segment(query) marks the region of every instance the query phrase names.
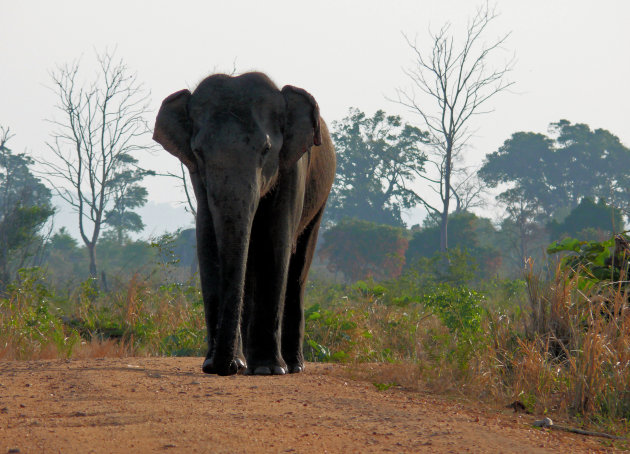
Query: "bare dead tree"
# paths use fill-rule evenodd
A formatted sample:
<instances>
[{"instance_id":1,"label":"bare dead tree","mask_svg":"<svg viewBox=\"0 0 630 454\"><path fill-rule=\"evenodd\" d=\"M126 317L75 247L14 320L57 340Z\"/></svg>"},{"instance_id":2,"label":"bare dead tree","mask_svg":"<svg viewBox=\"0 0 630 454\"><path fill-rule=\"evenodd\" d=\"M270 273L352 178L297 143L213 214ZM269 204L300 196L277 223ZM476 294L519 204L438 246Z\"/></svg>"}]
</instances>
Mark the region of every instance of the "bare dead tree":
<instances>
[{"instance_id":1,"label":"bare dead tree","mask_svg":"<svg viewBox=\"0 0 630 454\"><path fill-rule=\"evenodd\" d=\"M429 32L432 42L431 49L421 48L416 42L403 35L414 54L414 65L405 71L411 82L411 89L397 89L397 102L419 115L430 135L430 154L428 164L433 164L434 172L419 176L429 183L431 188L439 197L440 205L431 203L427 198L422 198L421 202L432 217L439 221L441 227L440 250L444 252L448 247L447 225L451 202L454 198L460 209L465 199L470 207L475 198L470 186L466 182L471 174L459 166L463 150L473 134L469 126L473 116L489 112L483 109L490 98L514 85L506 77L513 67L512 60L498 68L488 68L489 57L500 50L508 38L509 33L488 44L482 39L489 25L497 16L496 11L487 4L478 9L468 23L463 44L457 45L451 31L451 26L447 23L437 33ZM464 177L456 181L459 174Z\"/></svg>"},{"instance_id":2,"label":"bare dead tree","mask_svg":"<svg viewBox=\"0 0 630 454\"><path fill-rule=\"evenodd\" d=\"M148 94L122 60L116 59L112 52L97 54L99 71L94 81L87 85L81 83L79 77L79 62L59 67L50 73L58 99L56 107L62 114L61 118L50 121L56 127L51 134L52 140L47 145L55 159L40 161L46 170L46 176L53 184L59 196L77 212L80 234L89 254L91 277L97 277L96 245L109 213L115 211L117 203L124 199L120 192L132 187L119 184L121 175L146 171L139 168L133 154L148 147L143 139L149 128L144 116L148 111Z\"/></svg>"}]
</instances>

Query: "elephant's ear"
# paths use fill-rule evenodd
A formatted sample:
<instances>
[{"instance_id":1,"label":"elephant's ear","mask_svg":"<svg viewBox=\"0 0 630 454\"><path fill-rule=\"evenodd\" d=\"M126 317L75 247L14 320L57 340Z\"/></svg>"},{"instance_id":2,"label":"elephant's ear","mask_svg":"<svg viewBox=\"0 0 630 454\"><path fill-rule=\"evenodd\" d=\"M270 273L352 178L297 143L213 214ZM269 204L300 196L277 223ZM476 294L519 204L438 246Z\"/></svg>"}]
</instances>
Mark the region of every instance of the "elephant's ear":
<instances>
[{"instance_id":1,"label":"elephant's ear","mask_svg":"<svg viewBox=\"0 0 630 454\"><path fill-rule=\"evenodd\" d=\"M280 156L281 161L280 164L282 169L289 169L314 145L321 145L322 140L321 136L319 107L313 96L303 89L287 85L282 90L286 105L286 121L284 130L283 145Z\"/></svg>"},{"instance_id":2,"label":"elephant's ear","mask_svg":"<svg viewBox=\"0 0 630 454\"><path fill-rule=\"evenodd\" d=\"M169 152L181 160L188 168L190 172L196 172L197 168L196 162L190 146L192 127L190 119L188 115L187 104L191 94L190 90L185 89L172 94L164 99L157 116L154 130L153 139L165 148Z\"/></svg>"}]
</instances>

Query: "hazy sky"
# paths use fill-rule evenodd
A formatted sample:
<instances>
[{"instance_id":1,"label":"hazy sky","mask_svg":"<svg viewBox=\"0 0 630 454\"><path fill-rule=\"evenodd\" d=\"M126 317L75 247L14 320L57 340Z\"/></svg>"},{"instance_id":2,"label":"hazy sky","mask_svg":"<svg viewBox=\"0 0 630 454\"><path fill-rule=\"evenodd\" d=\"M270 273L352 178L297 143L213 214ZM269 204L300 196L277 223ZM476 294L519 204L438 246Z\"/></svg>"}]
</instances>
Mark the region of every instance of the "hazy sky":
<instances>
[{"instance_id":1,"label":"hazy sky","mask_svg":"<svg viewBox=\"0 0 630 454\"><path fill-rule=\"evenodd\" d=\"M296 1L150 1L1 1L0 6L0 125L9 126L15 135L11 149L43 156L51 127L44 121L54 114L55 95L50 89L50 69L81 57L89 73L94 72L94 51L113 47L151 92L152 106L151 123L163 98L181 88L191 88L212 71L244 71L253 69L265 72L279 85L290 84L305 88L317 98L323 116L329 123L344 117L350 107L357 107L370 115L377 109L399 114L412 123L420 120L387 98L409 83L401 69L412 64L412 55L400 32L417 37L420 46L427 45L427 29L438 29L445 21L453 22L453 33L459 32L480 3L468 0L411 1L381 0L300 2ZM498 65L515 55L515 68L509 77L517 83L511 93L502 93L492 103L493 112L475 119L476 134L466 155L470 164L480 164L485 154L496 150L514 131L547 132L548 124L563 118L610 130L630 146L630 0L509 0L497 2L499 16L486 36L488 42L507 32L512 32L504 51L491 63ZM191 222L183 211L169 209L184 198L173 181L157 178L146 181L154 211L164 214L164 228ZM143 165L160 171L177 166L177 160L164 152L140 157ZM160 216L152 212L148 233L161 231ZM421 222L416 214L411 223Z\"/></svg>"}]
</instances>

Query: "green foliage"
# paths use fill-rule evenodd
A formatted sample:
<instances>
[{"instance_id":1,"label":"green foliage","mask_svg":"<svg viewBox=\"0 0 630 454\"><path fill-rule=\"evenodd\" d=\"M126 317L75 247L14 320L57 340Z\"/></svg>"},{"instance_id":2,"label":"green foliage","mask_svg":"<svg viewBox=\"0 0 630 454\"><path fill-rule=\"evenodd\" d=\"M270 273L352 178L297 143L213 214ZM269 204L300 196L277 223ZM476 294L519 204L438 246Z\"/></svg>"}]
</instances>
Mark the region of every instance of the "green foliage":
<instances>
[{"instance_id":1,"label":"green foliage","mask_svg":"<svg viewBox=\"0 0 630 454\"><path fill-rule=\"evenodd\" d=\"M307 359L318 361L333 361L342 362L350 358L348 351L355 343L352 338L352 333L356 330L358 325L354 320L355 314L354 310L336 311L322 308L318 303L305 310L305 319L307 324L310 328L307 332L305 339L305 350ZM323 343L318 342L317 335L320 330L326 333L328 337L336 340L336 343L341 345L335 346L332 350ZM330 339L326 343L330 343Z\"/></svg>"},{"instance_id":2,"label":"green foliage","mask_svg":"<svg viewBox=\"0 0 630 454\"><path fill-rule=\"evenodd\" d=\"M114 288L119 285L124 285L134 273L141 273L146 276L157 273L166 273L167 269L160 266L156 267L156 262L163 263L162 258L158 258L159 247L151 247L149 242L138 240L134 241L128 240L119 243L117 238L105 234L98 242L99 254L99 267L106 276L109 286ZM50 282L58 291L70 293L89 277L89 263L85 247L80 245L63 227L51 237L46 244L43 256L43 265L47 270L47 275ZM176 269L167 271L172 275L170 279L176 274L181 281L182 275L190 276L189 270Z\"/></svg>"},{"instance_id":3,"label":"green foliage","mask_svg":"<svg viewBox=\"0 0 630 454\"><path fill-rule=\"evenodd\" d=\"M8 128L0 127L0 293L14 276L17 269L26 265L29 257L35 254L35 249L41 246L41 240L38 234L44 225L54 212L51 203L51 193L30 170L33 160L24 154L13 154L7 145L11 137Z\"/></svg>"},{"instance_id":4,"label":"green foliage","mask_svg":"<svg viewBox=\"0 0 630 454\"><path fill-rule=\"evenodd\" d=\"M401 293L400 287L392 283L380 284L370 281L358 281L353 285L345 288L345 292L331 301L315 303L305 311L306 328L305 351L306 359L320 361L376 361L395 362L403 360L414 361L419 358L417 334L420 326L434 314L446 331L436 328L430 328L430 340L422 346L429 352L432 360L437 362L456 363L459 371L464 373L482 341L483 295L465 287L453 287L446 284L432 284L422 289L423 294Z\"/></svg>"},{"instance_id":5,"label":"green foliage","mask_svg":"<svg viewBox=\"0 0 630 454\"><path fill-rule=\"evenodd\" d=\"M587 287L603 282L615 282L621 280L623 272L627 277L627 269L620 265L627 261L627 256L620 258L616 264L612 259L613 254L612 250L615 246L615 239L611 238L605 241L581 241L574 238L568 237L560 241L553 242L547 249L547 254L553 254L564 253L561 263L563 269L569 270L571 276L576 275L580 276L580 285L582 288Z\"/></svg>"},{"instance_id":6,"label":"green foliage","mask_svg":"<svg viewBox=\"0 0 630 454\"><path fill-rule=\"evenodd\" d=\"M197 269L196 230L195 228L188 229L178 230L178 234L173 246L173 252L179 259L179 265L187 267L195 273Z\"/></svg>"},{"instance_id":7,"label":"green foliage","mask_svg":"<svg viewBox=\"0 0 630 454\"><path fill-rule=\"evenodd\" d=\"M180 230L171 233L167 232L152 239L150 245L150 246L158 251L158 260L161 266L167 267L169 266L176 265L180 261L179 257L175 253L175 244Z\"/></svg>"},{"instance_id":8,"label":"green foliage","mask_svg":"<svg viewBox=\"0 0 630 454\"><path fill-rule=\"evenodd\" d=\"M476 277L477 267L477 263L474 257L466 250L455 248L444 253L436 252L430 257L421 257L408 265L398 282L409 291L418 295L424 295L439 283L445 283L456 286L471 284Z\"/></svg>"},{"instance_id":9,"label":"green foliage","mask_svg":"<svg viewBox=\"0 0 630 454\"><path fill-rule=\"evenodd\" d=\"M542 208L538 214L541 218L555 214L564 207L575 208L584 197L595 197L604 199L627 214L630 208L630 198L627 191L630 186L630 175L627 171L630 166L630 150L621 143L618 137L603 129L592 130L586 124L572 124L565 119L550 125L550 130L555 134L553 138L529 132L516 132L495 152L488 154L479 175L490 187L496 187L500 183L512 184L528 204Z\"/></svg>"},{"instance_id":10,"label":"green foliage","mask_svg":"<svg viewBox=\"0 0 630 454\"><path fill-rule=\"evenodd\" d=\"M436 315L448 329L454 340L454 348L447 353L454 356L461 369L466 369L470 360L483 338L481 322L483 313L481 305L484 297L473 290L463 287L452 287L446 284L439 284L432 293L425 296L423 301L426 308Z\"/></svg>"},{"instance_id":11,"label":"green foliage","mask_svg":"<svg viewBox=\"0 0 630 454\"><path fill-rule=\"evenodd\" d=\"M600 232L600 236L610 236L613 232L623 230L624 226L621 210L606 204L602 198L596 204L590 197L585 197L580 202L561 223L553 219L549 225L549 229L553 238L558 239L564 236L583 237L593 229Z\"/></svg>"},{"instance_id":12,"label":"green foliage","mask_svg":"<svg viewBox=\"0 0 630 454\"><path fill-rule=\"evenodd\" d=\"M403 229L386 225L381 225L357 219L344 219L338 224L325 231L323 235L323 246L320 251L320 255L328 260L330 272L342 272L353 281L371 277L378 279L394 278L400 275L404 262L404 255L408 243Z\"/></svg>"},{"instance_id":13,"label":"green foliage","mask_svg":"<svg viewBox=\"0 0 630 454\"><path fill-rule=\"evenodd\" d=\"M112 177L107 185L114 196L112 206L105 214L104 223L112 229L104 233L121 244L128 239L128 232L140 232L145 228L140 216L132 210L140 208L146 204L148 195L147 189L139 184L147 176L155 175L155 172L139 168L136 159L127 153L119 153L117 165L121 168Z\"/></svg>"},{"instance_id":14,"label":"green foliage","mask_svg":"<svg viewBox=\"0 0 630 454\"><path fill-rule=\"evenodd\" d=\"M0 344L5 349L11 348L13 357L17 359L29 359L40 355L47 349L52 348L63 357L69 357L74 349L80 342L80 337L77 330L63 325L62 318L64 314L57 305L58 301L54 293L46 286L44 276L41 270L37 268L19 270L17 281L9 285L5 297L0 297Z\"/></svg>"},{"instance_id":15,"label":"green foliage","mask_svg":"<svg viewBox=\"0 0 630 454\"><path fill-rule=\"evenodd\" d=\"M550 205L554 204L553 200L554 194L550 192L548 187L544 182L557 180L559 176L553 163L554 149L554 141L542 134L527 132L516 132L496 151L487 155L483 166L479 171L480 178L491 187L495 187L500 183L514 183L520 190L526 199L544 207L549 211Z\"/></svg>"},{"instance_id":16,"label":"green foliage","mask_svg":"<svg viewBox=\"0 0 630 454\"><path fill-rule=\"evenodd\" d=\"M436 287L433 293L426 295L424 299L424 303L426 307L435 313L452 334L466 338L479 333L481 330L481 323L482 311L480 303L483 301L483 296L474 291L464 287L452 287L446 284L441 284Z\"/></svg>"},{"instance_id":17,"label":"green foliage","mask_svg":"<svg viewBox=\"0 0 630 454\"><path fill-rule=\"evenodd\" d=\"M423 172L426 158L420 146L427 142L427 134L408 124L404 124L400 116L388 116L380 109L371 118L357 109L350 109L348 116L341 121L333 123L332 137L337 151L337 176L327 205L325 223L337 222L346 217L356 218L375 223L402 226L401 210L415 206L419 201L419 197L410 187L414 179Z\"/></svg>"},{"instance_id":18,"label":"green foliage","mask_svg":"<svg viewBox=\"0 0 630 454\"><path fill-rule=\"evenodd\" d=\"M151 245L146 242L141 240L135 241L129 240L119 243L117 238L105 236L98 243L101 270L110 272L122 273L130 271L138 271L146 270L151 267L152 261L156 260L156 251Z\"/></svg>"},{"instance_id":19,"label":"green foliage","mask_svg":"<svg viewBox=\"0 0 630 454\"><path fill-rule=\"evenodd\" d=\"M535 264L542 264L545 260L541 253L545 245L566 235L585 239L600 240L613 231L623 230L622 214L628 215L630 211L630 175L627 171L630 166L630 150L622 144L616 136L603 129L592 130L586 124L573 124L565 120L550 124L551 136L529 132L516 132L496 151L487 155L484 163L478 174L481 179L492 188L502 184L508 186L496 199L506 210L506 215L502 222L501 235L502 252L511 269L511 275L521 274L529 259L533 258Z\"/></svg>"},{"instance_id":20,"label":"green foliage","mask_svg":"<svg viewBox=\"0 0 630 454\"><path fill-rule=\"evenodd\" d=\"M516 187L505 191L497 198L498 202L505 207L506 213L501 223L501 227L496 239L496 245L501 251L506 274L521 277L528 262L534 259L534 263L544 263L542 252L549 241L547 231L544 224L544 210L536 201L528 200L522 188Z\"/></svg>"},{"instance_id":21,"label":"green foliage","mask_svg":"<svg viewBox=\"0 0 630 454\"><path fill-rule=\"evenodd\" d=\"M304 351L306 360L325 361L377 361L394 362L406 359L416 359L415 338L420 322L426 315L421 305L416 303L406 304L404 307L386 303L386 286L377 284L372 281L360 281L353 285L344 287L342 291L338 289L307 308L305 312L306 328Z\"/></svg>"}]
</instances>

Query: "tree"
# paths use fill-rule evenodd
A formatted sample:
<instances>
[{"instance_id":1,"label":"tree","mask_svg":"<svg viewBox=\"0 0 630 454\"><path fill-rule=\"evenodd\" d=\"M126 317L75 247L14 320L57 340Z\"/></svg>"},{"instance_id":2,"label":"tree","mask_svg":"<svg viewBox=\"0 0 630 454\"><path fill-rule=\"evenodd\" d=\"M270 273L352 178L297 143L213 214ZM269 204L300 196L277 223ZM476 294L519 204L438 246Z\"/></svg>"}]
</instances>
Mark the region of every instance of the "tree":
<instances>
[{"instance_id":1,"label":"tree","mask_svg":"<svg viewBox=\"0 0 630 454\"><path fill-rule=\"evenodd\" d=\"M139 185L140 181L146 176L155 174L153 172L142 169L136 167L135 169L128 169L121 172L112 179L110 186L114 195L114 201L112 209L106 212L104 224L105 223L111 228L110 232L119 245L122 245L124 241L128 239L128 232L141 232L144 228L144 224L140 216L131 210L142 207L147 202L148 193L145 187ZM129 156L131 165L137 166L137 160Z\"/></svg>"},{"instance_id":2,"label":"tree","mask_svg":"<svg viewBox=\"0 0 630 454\"><path fill-rule=\"evenodd\" d=\"M603 129L592 130L587 124L573 124L565 119L550 125L551 132L555 135L558 173L560 177L557 183L566 195L569 207L575 208L584 197L600 198L630 214L630 150L621 143L618 137Z\"/></svg>"},{"instance_id":3,"label":"tree","mask_svg":"<svg viewBox=\"0 0 630 454\"><path fill-rule=\"evenodd\" d=\"M531 132L516 132L496 151L487 155L478 175L492 188L503 182L510 185L509 191L517 191L527 205L542 207L537 215L540 221L577 207L584 197L601 198L626 213L630 213L630 160L630 149L624 146L616 136L603 129L592 130L586 124L572 124L565 119L550 125L551 137ZM503 197L510 198L506 190Z\"/></svg>"},{"instance_id":4,"label":"tree","mask_svg":"<svg viewBox=\"0 0 630 454\"><path fill-rule=\"evenodd\" d=\"M544 213L540 204L528 200L520 188L514 188L501 193L496 200L506 207L506 215L501 224L501 235L507 244L503 248L503 256L511 260L517 273L522 273L531 257L543 250L543 243L548 243L545 227L543 223Z\"/></svg>"},{"instance_id":5,"label":"tree","mask_svg":"<svg viewBox=\"0 0 630 454\"><path fill-rule=\"evenodd\" d=\"M621 211L607 204L601 198L597 203L588 197L584 197L562 222L552 220L549 225L549 229L553 240L560 240L564 236L576 237L581 240L603 241L610 238L612 234L622 231L624 227Z\"/></svg>"},{"instance_id":6,"label":"tree","mask_svg":"<svg viewBox=\"0 0 630 454\"><path fill-rule=\"evenodd\" d=\"M470 176L470 172L461 167L462 153L472 134L469 126L473 116L488 112L482 109L492 97L514 84L506 79L512 68L511 62L496 69L489 69L488 60L506 43L509 33L486 45L482 40L484 33L497 14L487 5L478 9L475 15L468 23L463 43L457 48L448 23L436 33L430 32L432 46L429 52L406 36L406 40L415 55L414 66L405 72L412 84L412 89L397 89L397 101L419 115L428 131L432 151L427 162L433 165L435 172L424 177L439 198L439 204L435 204L425 197L421 198L421 202L428 211L430 216L440 222L440 249L443 253L448 247L448 219L452 200L460 201L471 198L463 196L471 186L458 184L457 178L466 181Z\"/></svg>"},{"instance_id":7,"label":"tree","mask_svg":"<svg viewBox=\"0 0 630 454\"><path fill-rule=\"evenodd\" d=\"M32 173L29 167L33 164L33 160L23 154L13 154L7 145L12 136L9 128L0 127L0 291L9 283L16 268L24 267L27 258L33 255L36 249L42 242L39 233L54 211L51 205L51 192Z\"/></svg>"},{"instance_id":8,"label":"tree","mask_svg":"<svg viewBox=\"0 0 630 454\"><path fill-rule=\"evenodd\" d=\"M540 206L543 210L537 216L549 217L556 208L557 204L561 205L565 203L564 197L550 183L558 180L558 172L554 157L554 141L544 135L531 132L516 132L497 151L487 155L483 164L479 171L480 178L491 187L495 187L500 183L510 183L524 201L533 206ZM515 198L506 194L505 200ZM561 202L555 202L561 198Z\"/></svg>"},{"instance_id":9,"label":"tree","mask_svg":"<svg viewBox=\"0 0 630 454\"><path fill-rule=\"evenodd\" d=\"M409 187L416 177L422 173L425 156L420 147L426 140L426 134L414 127L403 123L399 116L388 116L380 109L371 118L357 109L350 109L349 114L343 120L334 123L332 136L337 150L337 175L326 210L326 220L336 222L345 217L350 217L378 223L399 226L404 225L401 216L402 210L417 205L420 196Z\"/></svg>"},{"instance_id":10,"label":"tree","mask_svg":"<svg viewBox=\"0 0 630 454\"><path fill-rule=\"evenodd\" d=\"M493 246L496 231L489 219L481 218L472 213L466 212L460 212L451 216L450 227L451 249L456 248L469 254L468 261L473 262L478 266L480 274L487 277L495 275L501 263L501 252ZM438 221L427 218L422 229L415 232L409 243L405 256L406 267L414 266L419 259L434 257L436 253L440 253L439 246L441 227Z\"/></svg>"},{"instance_id":11,"label":"tree","mask_svg":"<svg viewBox=\"0 0 630 454\"><path fill-rule=\"evenodd\" d=\"M146 148L143 139L149 129L144 117L148 110L147 96L136 75L131 73L122 60L116 60L112 54L107 52L97 56L100 74L88 85L82 85L79 81L79 62L59 67L51 75L59 102L56 107L62 114L62 119L52 121L56 128L52 133L52 141L47 144L56 160L41 162L47 169L50 179L61 184L54 185L60 197L77 211L80 235L88 251L90 264L89 271L92 278L97 276L96 251L97 242L104 226L109 225L120 232L138 230L141 226L141 220L130 210L145 204L147 192L138 184L149 172L139 167L133 153Z\"/></svg>"},{"instance_id":12,"label":"tree","mask_svg":"<svg viewBox=\"0 0 630 454\"><path fill-rule=\"evenodd\" d=\"M84 250L80 248L76 239L70 235L65 227L61 227L58 231L53 234L48 240L46 245L44 262L47 269L47 278L55 289L60 292L63 291L69 294L81 282L88 278L87 267L87 258Z\"/></svg>"},{"instance_id":13,"label":"tree","mask_svg":"<svg viewBox=\"0 0 630 454\"><path fill-rule=\"evenodd\" d=\"M325 231L323 235L323 246L319 254L329 262L328 268L333 272L341 271L350 279L354 281L367 278L373 278L379 280L399 277L405 260L405 251L408 244L404 229L387 225L381 225L362 220L345 218L341 222Z\"/></svg>"}]
</instances>

